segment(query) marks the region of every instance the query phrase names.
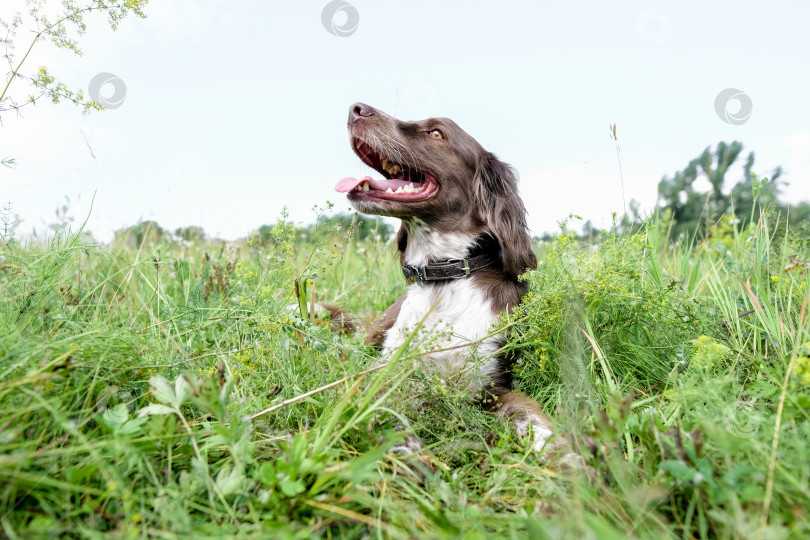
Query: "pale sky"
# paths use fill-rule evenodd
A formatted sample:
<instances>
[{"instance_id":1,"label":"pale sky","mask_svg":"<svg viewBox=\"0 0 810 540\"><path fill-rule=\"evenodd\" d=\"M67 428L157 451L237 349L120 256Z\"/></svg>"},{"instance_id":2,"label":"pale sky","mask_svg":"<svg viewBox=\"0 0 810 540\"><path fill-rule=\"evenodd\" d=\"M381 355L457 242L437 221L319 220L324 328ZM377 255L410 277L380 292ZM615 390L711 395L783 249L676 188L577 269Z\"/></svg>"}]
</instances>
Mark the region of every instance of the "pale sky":
<instances>
[{"instance_id":1,"label":"pale sky","mask_svg":"<svg viewBox=\"0 0 810 540\"><path fill-rule=\"evenodd\" d=\"M373 174L350 150L345 128L349 105L359 100L403 119L448 116L518 171L533 234L551 230L572 211L607 226L612 211L623 211L618 159L607 125L617 123L626 198L653 207L660 178L678 171L707 146L738 140L757 155L755 171L766 176L779 164L785 168L784 201L810 200L810 1L556 2L387 1L349 0L360 19L355 31L344 38L329 33L321 22L326 0L286 2L250 0L151 0L145 20L130 17L113 33L102 18L88 18L88 34L80 39L85 56L73 57L43 42L34 47L28 72L43 64L70 87L87 89L96 73L115 73L127 86L121 107L84 116L73 105L42 102L19 116L6 112L0 128L0 158L15 157L15 168L0 168L0 204L10 204L23 221L20 231L42 230L68 196L72 215L81 222L89 213L89 228L99 240L110 240L113 230L149 219L169 228L200 224L210 234L233 240L277 219L285 205L296 223L314 220L313 207L332 200L339 211L349 206L333 187L341 177ZM748 95L753 108L747 121L737 125L723 121L715 111L715 97L729 87ZM0 0L0 18L10 18L19 0ZM13 94L18 99L31 91L20 85ZM334 17L338 27L347 21L344 11ZM734 116L740 104L733 100L726 111Z\"/></svg>"}]
</instances>

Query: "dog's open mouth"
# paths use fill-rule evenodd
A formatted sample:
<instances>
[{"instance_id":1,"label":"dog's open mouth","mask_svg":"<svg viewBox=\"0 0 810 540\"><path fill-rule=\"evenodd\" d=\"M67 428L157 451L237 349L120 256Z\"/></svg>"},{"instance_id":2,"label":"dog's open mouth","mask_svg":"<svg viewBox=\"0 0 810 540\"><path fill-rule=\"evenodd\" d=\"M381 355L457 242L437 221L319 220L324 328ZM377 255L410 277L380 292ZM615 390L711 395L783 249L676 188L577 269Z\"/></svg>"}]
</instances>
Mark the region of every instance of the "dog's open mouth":
<instances>
[{"instance_id":1,"label":"dog's open mouth","mask_svg":"<svg viewBox=\"0 0 810 540\"><path fill-rule=\"evenodd\" d=\"M391 161L377 153L373 148L360 138L352 138L352 145L355 151L362 161L383 175L383 179L375 179L370 176L366 176L362 178L347 177L339 181L335 187L336 191L343 193L349 192L349 198L363 198L409 202L413 202L426 199L436 192L438 185L434 177L426 173L405 165Z\"/></svg>"}]
</instances>

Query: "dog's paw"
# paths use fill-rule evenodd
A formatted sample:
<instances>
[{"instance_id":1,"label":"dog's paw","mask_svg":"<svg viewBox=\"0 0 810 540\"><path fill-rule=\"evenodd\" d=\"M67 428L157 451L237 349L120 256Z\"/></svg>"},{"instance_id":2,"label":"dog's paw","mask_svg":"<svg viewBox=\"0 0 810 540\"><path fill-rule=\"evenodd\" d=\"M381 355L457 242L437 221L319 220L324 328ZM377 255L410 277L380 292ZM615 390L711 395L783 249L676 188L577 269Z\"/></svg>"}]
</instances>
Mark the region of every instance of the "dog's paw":
<instances>
[{"instance_id":1,"label":"dog's paw","mask_svg":"<svg viewBox=\"0 0 810 540\"><path fill-rule=\"evenodd\" d=\"M364 328L365 325L363 320L356 316L347 312L337 305L332 303L320 301L315 303L315 314L318 319L329 321L329 324L332 329L340 333L353 333Z\"/></svg>"},{"instance_id":2,"label":"dog's paw","mask_svg":"<svg viewBox=\"0 0 810 540\"><path fill-rule=\"evenodd\" d=\"M418 438L414 435L408 435L403 441L393 446L388 452L389 455L395 455L398 459L393 460L395 466L394 471L402 474L410 478L418 484L423 486L427 477L435 473L437 469L433 461L431 456L424 453L422 445Z\"/></svg>"},{"instance_id":3,"label":"dog's paw","mask_svg":"<svg viewBox=\"0 0 810 540\"><path fill-rule=\"evenodd\" d=\"M573 452L568 452L556 458L555 463L558 468L564 470L583 470L588 468L588 467L581 455Z\"/></svg>"}]
</instances>

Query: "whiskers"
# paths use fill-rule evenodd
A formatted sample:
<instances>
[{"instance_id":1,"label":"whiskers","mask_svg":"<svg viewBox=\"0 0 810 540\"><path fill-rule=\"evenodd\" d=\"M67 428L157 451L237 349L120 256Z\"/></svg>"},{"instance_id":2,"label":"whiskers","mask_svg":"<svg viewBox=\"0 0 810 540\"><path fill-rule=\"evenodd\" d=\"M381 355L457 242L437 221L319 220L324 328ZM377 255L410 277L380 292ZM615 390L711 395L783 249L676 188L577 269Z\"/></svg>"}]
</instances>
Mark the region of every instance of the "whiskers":
<instances>
[{"instance_id":1,"label":"whiskers","mask_svg":"<svg viewBox=\"0 0 810 540\"><path fill-rule=\"evenodd\" d=\"M362 135L364 143L371 147L375 152L389 161L406 167L412 170L422 170L419 161L415 154L404 144L387 134L381 134L375 131L368 131Z\"/></svg>"}]
</instances>

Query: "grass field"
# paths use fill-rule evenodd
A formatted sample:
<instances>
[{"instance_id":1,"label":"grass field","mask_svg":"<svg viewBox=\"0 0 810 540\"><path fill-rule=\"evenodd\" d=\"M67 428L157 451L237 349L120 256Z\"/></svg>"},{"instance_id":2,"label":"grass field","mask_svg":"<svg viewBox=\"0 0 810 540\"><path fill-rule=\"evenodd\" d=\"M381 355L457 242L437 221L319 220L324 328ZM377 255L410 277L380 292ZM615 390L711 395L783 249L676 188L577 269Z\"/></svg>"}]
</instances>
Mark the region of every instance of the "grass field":
<instances>
[{"instance_id":1,"label":"grass field","mask_svg":"<svg viewBox=\"0 0 810 540\"><path fill-rule=\"evenodd\" d=\"M603 234L597 246L585 246L564 230L554 241L537 246L541 267L529 275L531 294L503 323L510 349L521 352L515 366L518 388L540 400L561 431L569 434L589 467L579 470L556 470L539 461L503 421L471 407L464 392L417 370L419 355L435 346L430 338L414 341L378 370L378 352L362 344L362 335L338 335L312 315L313 296L338 303L351 312L371 317L405 290L391 245L325 226L304 240L281 220L266 237L234 244L169 240L139 247L97 246L83 233L63 231L45 244L22 244L7 230L0 247L0 536L11 538L209 536L363 538L805 538L810 536L810 327L808 310L810 246L806 237L777 227L777 218L764 216L743 227L727 219L695 241L668 242L667 222L650 224L635 235ZM426 445L423 457L409 460L386 451L404 436L394 426L405 416Z\"/></svg>"}]
</instances>

